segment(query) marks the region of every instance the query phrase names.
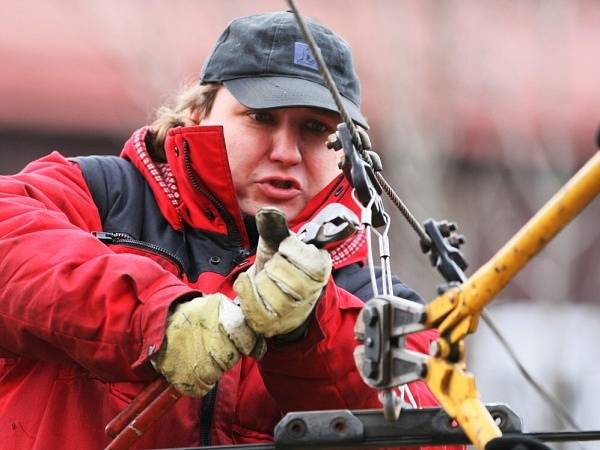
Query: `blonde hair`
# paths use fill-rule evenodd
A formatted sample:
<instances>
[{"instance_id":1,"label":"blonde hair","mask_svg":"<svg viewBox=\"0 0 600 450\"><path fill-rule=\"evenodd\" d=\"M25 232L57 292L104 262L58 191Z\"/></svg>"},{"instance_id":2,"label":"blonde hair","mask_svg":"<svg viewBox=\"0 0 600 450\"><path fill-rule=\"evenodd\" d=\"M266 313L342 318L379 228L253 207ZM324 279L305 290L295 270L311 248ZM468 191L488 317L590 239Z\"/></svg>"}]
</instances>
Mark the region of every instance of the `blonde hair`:
<instances>
[{"instance_id":1,"label":"blonde hair","mask_svg":"<svg viewBox=\"0 0 600 450\"><path fill-rule=\"evenodd\" d=\"M151 139L149 151L153 159L160 162L165 162L164 143L168 132L171 128L190 125L190 114L194 112L199 113L200 117L204 117L210 114L217 93L222 85L213 83L201 85L196 81L192 84L188 84L182 87L173 97L168 103L158 108L156 112L156 117L154 121L151 125Z\"/></svg>"}]
</instances>

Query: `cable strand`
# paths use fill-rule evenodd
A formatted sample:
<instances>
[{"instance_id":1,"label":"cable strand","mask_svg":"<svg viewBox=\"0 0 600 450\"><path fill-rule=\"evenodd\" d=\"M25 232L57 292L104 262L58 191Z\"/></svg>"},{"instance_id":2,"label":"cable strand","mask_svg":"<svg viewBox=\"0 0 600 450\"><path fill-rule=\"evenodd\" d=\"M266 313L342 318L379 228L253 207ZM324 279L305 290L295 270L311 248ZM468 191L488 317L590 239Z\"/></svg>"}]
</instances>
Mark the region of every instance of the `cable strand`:
<instances>
[{"instance_id":1,"label":"cable strand","mask_svg":"<svg viewBox=\"0 0 600 450\"><path fill-rule=\"evenodd\" d=\"M313 55L317 61L320 73L328 89L332 96L338 110L352 137L352 140L360 156L364 159L366 156L364 149L362 147L359 135L355 125L343 104L341 95L322 56L321 52L314 39L303 18L296 7L294 0L287 0L288 4L294 15L303 35L309 46Z\"/></svg>"},{"instance_id":2,"label":"cable strand","mask_svg":"<svg viewBox=\"0 0 600 450\"><path fill-rule=\"evenodd\" d=\"M529 372L520 361L514 350L495 324L488 312L483 309L481 316L486 324L500 343L525 379L550 406L554 408L553 412L555 413L557 417L577 431L581 430L564 405L541 385Z\"/></svg>"},{"instance_id":3,"label":"cable strand","mask_svg":"<svg viewBox=\"0 0 600 450\"><path fill-rule=\"evenodd\" d=\"M391 186L380 172L376 172L375 174L377 181L397 209L398 209L409 224L419 236L420 240L429 246L431 244L431 240L423 228L406 206Z\"/></svg>"}]
</instances>

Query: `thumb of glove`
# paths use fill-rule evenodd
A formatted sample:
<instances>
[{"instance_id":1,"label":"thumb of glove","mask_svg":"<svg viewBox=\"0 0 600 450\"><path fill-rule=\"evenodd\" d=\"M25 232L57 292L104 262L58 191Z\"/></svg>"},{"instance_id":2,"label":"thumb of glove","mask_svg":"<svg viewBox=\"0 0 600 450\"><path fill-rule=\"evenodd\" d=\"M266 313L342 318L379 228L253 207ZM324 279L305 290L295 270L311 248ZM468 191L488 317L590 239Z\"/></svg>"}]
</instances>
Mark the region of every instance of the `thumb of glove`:
<instances>
[{"instance_id":1,"label":"thumb of glove","mask_svg":"<svg viewBox=\"0 0 600 450\"><path fill-rule=\"evenodd\" d=\"M277 251L281 242L290 235L286 215L275 207L263 207L256 213L256 222L259 238L254 268L254 272L257 273L263 269L265 263L270 260Z\"/></svg>"}]
</instances>

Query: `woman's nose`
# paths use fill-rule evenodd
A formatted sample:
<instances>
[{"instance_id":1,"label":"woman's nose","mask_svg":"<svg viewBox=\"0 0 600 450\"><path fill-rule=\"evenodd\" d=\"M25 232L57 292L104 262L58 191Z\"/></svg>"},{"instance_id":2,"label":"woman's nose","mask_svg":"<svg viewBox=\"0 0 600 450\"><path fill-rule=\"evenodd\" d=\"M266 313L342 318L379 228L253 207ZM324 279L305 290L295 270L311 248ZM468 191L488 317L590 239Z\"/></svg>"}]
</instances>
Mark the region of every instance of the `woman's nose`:
<instances>
[{"instance_id":1,"label":"woman's nose","mask_svg":"<svg viewBox=\"0 0 600 450\"><path fill-rule=\"evenodd\" d=\"M302 156L300 147L298 134L289 128L288 127L284 127L275 131L272 140L272 147L270 156L271 160L280 162L285 165L296 165L302 161Z\"/></svg>"}]
</instances>

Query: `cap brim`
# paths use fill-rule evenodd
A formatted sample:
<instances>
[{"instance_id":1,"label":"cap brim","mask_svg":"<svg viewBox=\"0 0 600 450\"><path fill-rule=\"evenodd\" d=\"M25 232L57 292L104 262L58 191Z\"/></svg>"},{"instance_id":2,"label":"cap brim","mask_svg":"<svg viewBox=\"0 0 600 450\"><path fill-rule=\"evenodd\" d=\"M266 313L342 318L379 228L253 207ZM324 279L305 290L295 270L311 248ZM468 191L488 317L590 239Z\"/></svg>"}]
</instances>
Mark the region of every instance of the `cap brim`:
<instances>
[{"instance_id":1,"label":"cap brim","mask_svg":"<svg viewBox=\"0 0 600 450\"><path fill-rule=\"evenodd\" d=\"M339 113L331 94L325 86L304 79L278 76L271 76L267 77L239 78L222 82L235 98L246 107L260 109L288 107L316 107ZM367 129L368 127L367 121L355 104L342 96L343 105L353 121Z\"/></svg>"}]
</instances>

